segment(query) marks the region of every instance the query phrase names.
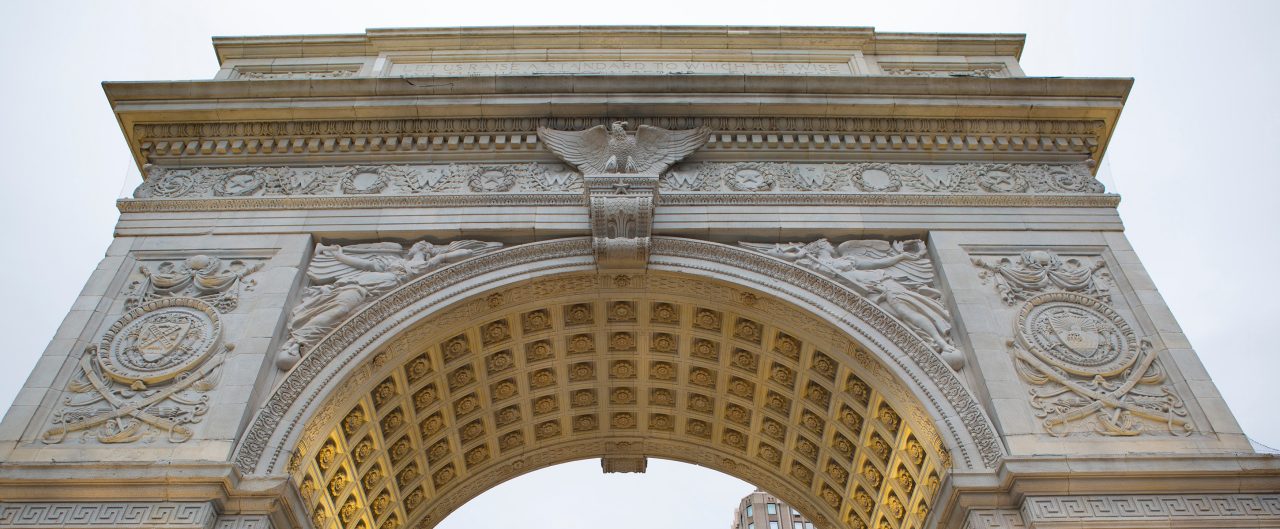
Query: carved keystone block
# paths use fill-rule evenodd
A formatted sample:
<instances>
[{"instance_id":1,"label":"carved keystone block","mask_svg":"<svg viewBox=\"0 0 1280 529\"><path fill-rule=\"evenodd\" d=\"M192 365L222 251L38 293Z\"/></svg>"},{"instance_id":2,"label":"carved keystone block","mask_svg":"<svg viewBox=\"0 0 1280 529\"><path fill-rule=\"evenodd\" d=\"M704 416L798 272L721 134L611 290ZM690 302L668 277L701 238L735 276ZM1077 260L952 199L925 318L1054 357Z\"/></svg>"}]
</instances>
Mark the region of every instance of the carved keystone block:
<instances>
[{"instance_id":1,"label":"carved keystone block","mask_svg":"<svg viewBox=\"0 0 1280 529\"><path fill-rule=\"evenodd\" d=\"M612 456L606 456L601 458L601 465L604 473L644 473L647 468L647 458L644 456L623 456L616 455Z\"/></svg>"}]
</instances>

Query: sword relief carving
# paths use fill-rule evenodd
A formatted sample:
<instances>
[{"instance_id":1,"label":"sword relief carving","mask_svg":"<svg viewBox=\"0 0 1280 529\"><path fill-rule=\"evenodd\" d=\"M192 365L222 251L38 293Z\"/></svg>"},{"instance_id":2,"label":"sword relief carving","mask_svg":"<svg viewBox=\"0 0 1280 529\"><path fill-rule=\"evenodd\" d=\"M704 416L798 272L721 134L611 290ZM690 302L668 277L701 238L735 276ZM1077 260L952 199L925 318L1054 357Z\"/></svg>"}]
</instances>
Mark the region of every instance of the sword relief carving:
<instances>
[{"instance_id":1,"label":"sword relief carving","mask_svg":"<svg viewBox=\"0 0 1280 529\"><path fill-rule=\"evenodd\" d=\"M78 364L78 371L68 386L67 393L51 421L52 426L41 435L42 441L49 444L62 443L71 433L83 433L85 438L104 443L126 443L145 439L159 433L170 442L182 443L194 436L190 425L200 422L208 409L208 392L219 383L223 352L232 348L221 343L222 325L218 311L210 304L194 298L172 297L144 302L121 317L105 334L100 343L87 349Z\"/></svg>"},{"instance_id":2,"label":"sword relief carving","mask_svg":"<svg viewBox=\"0 0 1280 529\"><path fill-rule=\"evenodd\" d=\"M1188 435L1195 430L1183 402L1169 382L1150 340L1139 339L1135 332L1110 304L1110 275L1101 257L1063 257L1050 250L1025 250L1015 257L1002 257L993 262L978 258L972 260L984 282L993 283L1005 305L1021 304L1015 317L1014 338L1008 343L1019 375L1030 384L1030 403L1046 431L1055 437L1077 433L1094 433L1109 436L1132 436L1162 430L1174 435Z\"/></svg>"}]
</instances>

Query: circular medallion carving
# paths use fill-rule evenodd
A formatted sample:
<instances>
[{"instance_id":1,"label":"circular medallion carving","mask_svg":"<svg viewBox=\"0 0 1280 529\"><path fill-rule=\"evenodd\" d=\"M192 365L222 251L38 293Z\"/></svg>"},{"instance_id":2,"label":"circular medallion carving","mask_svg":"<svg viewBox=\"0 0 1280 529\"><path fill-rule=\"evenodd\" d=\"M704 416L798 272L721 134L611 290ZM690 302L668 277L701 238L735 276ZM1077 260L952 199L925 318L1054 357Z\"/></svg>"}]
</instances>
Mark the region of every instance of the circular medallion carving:
<instances>
[{"instance_id":1,"label":"circular medallion carving","mask_svg":"<svg viewBox=\"0 0 1280 529\"><path fill-rule=\"evenodd\" d=\"M1015 166L1004 164L998 164L985 167L978 175L977 182L982 189L995 193L1019 193L1026 192L1029 184L1026 178L1019 172Z\"/></svg>"},{"instance_id":2,"label":"circular medallion carving","mask_svg":"<svg viewBox=\"0 0 1280 529\"><path fill-rule=\"evenodd\" d=\"M150 190L152 196L168 198L182 196L195 189L198 179L194 171L181 169L175 170L160 169L152 171Z\"/></svg>"},{"instance_id":3,"label":"circular medallion carving","mask_svg":"<svg viewBox=\"0 0 1280 529\"><path fill-rule=\"evenodd\" d=\"M862 191L879 193L899 191L902 186L902 174L904 169L895 164L879 163L862 163L853 165L847 172L853 184Z\"/></svg>"},{"instance_id":4,"label":"circular medallion carving","mask_svg":"<svg viewBox=\"0 0 1280 529\"><path fill-rule=\"evenodd\" d=\"M216 349L221 337L222 325L215 309L202 301L190 298L166 298L145 303L126 313L104 335L97 352L97 359L104 373L113 379L126 384L138 382L153 384L169 380L195 367L207 359Z\"/></svg>"},{"instance_id":5,"label":"circular medallion carving","mask_svg":"<svg viewBox=\"0 0 1280 529\"><path fill-rule=\"evenodd\" d=\"M1121 316L1105 303L1084 295L1067 292L1052 292L1038 295L1025 302L1017 317L1018 339L1025 348L1049 364L1074 374L1086 376L1109 376L1117 374L1133 365L1140 350L1134 333Z\"/></svg>"},{"instance_id":6,"label":"circular medallion carving","mask_svg":"<svg viewBox=\"0 0 1280 529\"><path fill-rule=\"evenodd\" d=\"M216 196L246 196L254 194L264 186L264 179L251 168L233 170L218 178L214 183L212 188Z\"/></svg>"}]
</instances>

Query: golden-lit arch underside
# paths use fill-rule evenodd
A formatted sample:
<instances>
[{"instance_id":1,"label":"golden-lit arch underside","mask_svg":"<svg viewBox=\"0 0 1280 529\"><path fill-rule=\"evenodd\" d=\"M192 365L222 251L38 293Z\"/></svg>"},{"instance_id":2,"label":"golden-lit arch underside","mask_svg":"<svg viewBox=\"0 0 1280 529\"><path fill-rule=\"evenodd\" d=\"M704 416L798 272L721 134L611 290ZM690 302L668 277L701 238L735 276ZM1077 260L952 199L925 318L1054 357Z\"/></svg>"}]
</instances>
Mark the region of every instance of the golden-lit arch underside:
<instances>
[{"instance_id":1,"label":"golden-lit arch underside","mask_svg":"<svg viewBox=\"0 0 1280 529\"><path fill-rule=\"evenodd\" d=\"M527 282L468 300L419 323L390 342L344 382L309 423L288 467L317 529L364 529L429 528L469 499L512 477L563 462L603 456L651 456L694 463L733 475L770 490L824 527L912 529L922 526L950 462L948 452L917 401L868 354L835 329L780 300L711 281L673 274L652 273L632 276L567 275Z\"/></svg>"}]
</instances>

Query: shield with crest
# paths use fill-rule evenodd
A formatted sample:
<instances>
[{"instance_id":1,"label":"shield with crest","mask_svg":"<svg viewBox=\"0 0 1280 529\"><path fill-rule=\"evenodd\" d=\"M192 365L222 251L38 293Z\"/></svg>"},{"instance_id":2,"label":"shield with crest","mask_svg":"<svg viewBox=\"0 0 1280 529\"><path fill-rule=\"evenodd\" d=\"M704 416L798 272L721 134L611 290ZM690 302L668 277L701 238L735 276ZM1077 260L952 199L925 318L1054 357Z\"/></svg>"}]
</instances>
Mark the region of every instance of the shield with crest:
<instances>
[{"instance_id":1,"label":"shield with crest","mask_svg":"<svg viewBox=\"0 0 1280 529\"><path fill-rule=\"evenodd\" d=\"M192 322L186 319L177 321L161 322L147 322L140 328L135 347L139 354L146 362L153 363L158 362L178 348L191 328Z\"/></svg>"},{"instance_id":2,"label":"shield with crest","mask_svg":"<svg viewBox=\"0 0 1280 529\"><path fill-rule=\"evenodd\" d=\"M1065 346L1077 355L1086 358L1092 358L1098 354L1100 348L1105 342L1104 336L1100 331L1098 320L1088 315L1065 311L1050 315L1048 319L1049 326L1061 344Z\"/></svg>"}]
</instances>

